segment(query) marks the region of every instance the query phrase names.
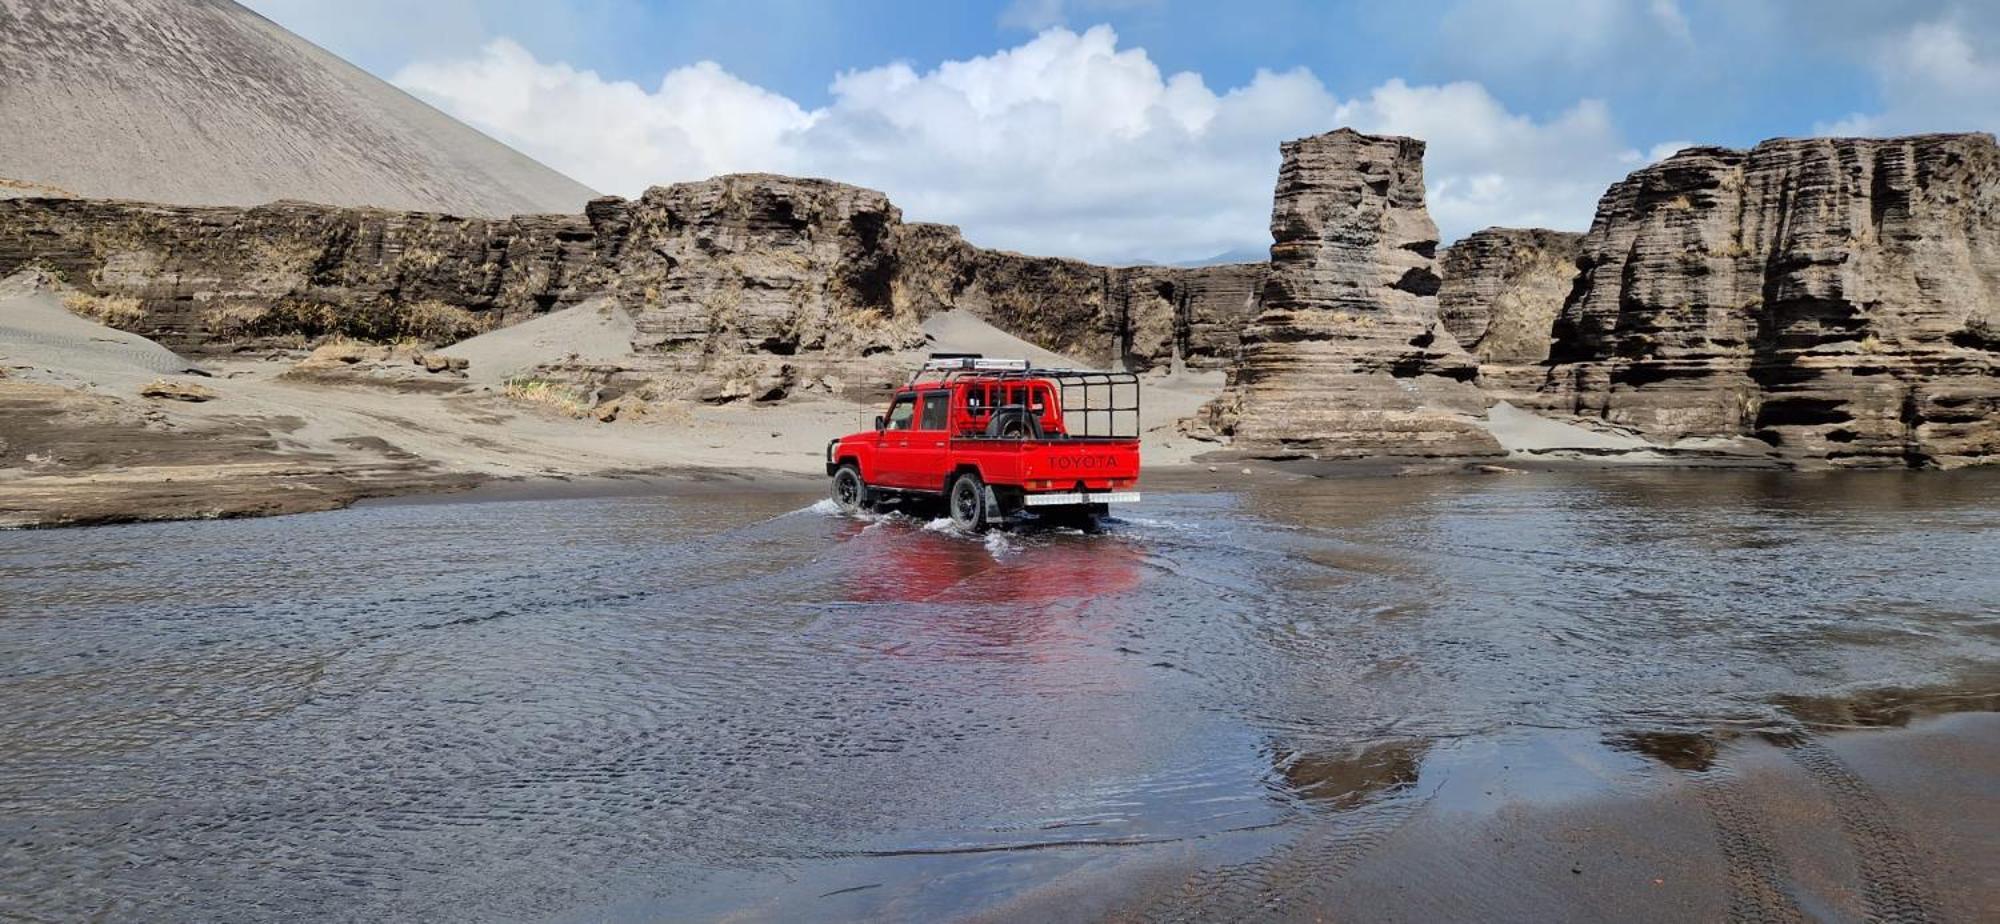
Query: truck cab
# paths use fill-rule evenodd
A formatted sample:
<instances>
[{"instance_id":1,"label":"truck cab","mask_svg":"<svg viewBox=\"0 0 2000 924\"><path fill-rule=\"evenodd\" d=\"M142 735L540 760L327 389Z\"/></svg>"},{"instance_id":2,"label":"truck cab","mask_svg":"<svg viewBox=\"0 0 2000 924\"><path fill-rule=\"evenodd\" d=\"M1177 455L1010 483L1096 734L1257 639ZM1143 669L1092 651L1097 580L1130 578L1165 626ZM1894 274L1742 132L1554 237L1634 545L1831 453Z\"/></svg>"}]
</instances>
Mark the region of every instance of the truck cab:
<instances>
[{"instance_id":1,"label":"truck cab","mask_svg":"<svg viewBox=\"0 0 2000 924\"><path fill-rule=\"evenodd\" d=\"M852 512L895 501L943 500L948 513L961 528L974 531L1031 514L1042 519L1092 521L1112 504L1136 502L1139 471L1138 382L1131 373L1037 369L1024 360L995 360L972 354L934 354L894 395L873 428L830 441L825 458L835 500Z\"/></svg>"}]
</instances>

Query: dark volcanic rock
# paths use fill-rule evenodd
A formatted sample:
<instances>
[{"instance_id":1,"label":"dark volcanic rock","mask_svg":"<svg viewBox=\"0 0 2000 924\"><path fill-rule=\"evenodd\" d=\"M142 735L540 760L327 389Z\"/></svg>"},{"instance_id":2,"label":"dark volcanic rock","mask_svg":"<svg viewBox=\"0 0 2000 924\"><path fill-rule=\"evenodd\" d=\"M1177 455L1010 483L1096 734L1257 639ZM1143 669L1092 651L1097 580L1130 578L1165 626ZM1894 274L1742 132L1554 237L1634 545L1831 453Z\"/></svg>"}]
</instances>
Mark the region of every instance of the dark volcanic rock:
<instances>
[{"instance_id":1,"label":"dark volcanic rock","mask_svg":"<svg viewBox=\"0 0 2000 924\"><path fill-rule=\"evenodd\" d=\"M1240 263L1181 268L1137 267L1114 269L1115 299L1123 319L1120 328L1127 337L1123 350L1133 368L1153 368L1178 355L1190 368L1232 368L1239 356L1243 330L1257 314L1259 295L1270 265L1263 263Z\"/></svg>"},{"instance_id":2,"label":"dark volcanic rock","mask_svg":"<svg viewBox=\"0 0 2000 924\"><path fill-rule=\"evenodd\" d=\"M1582 234L1541 229L1486 228L1454 243L1442 258L1442 284L1438 293L1440 319L1461 345L1484 364L1535 364L1547 360L1554 322L1575 281Z\"/></svg>"},{"instance_id":3,"label":"dark volcanic rock","mask_svg":"<svg viewBox=\"0 0 2000 924\"><path fill-rule=\"evenodd\" d=\"M903 223L900 212L880 192L829 181L751 174L653 188L638 200L594 199L581 215L535 215L496 220L285 202L251 208L170 206L110 200L0 199L0 273L39 264L93 295L136 299L140 311L115 323L184 351L196 353L306 343L331 336L444 344L600 296L613 298L635 319L637 360L630 369L592 370L597 379L650 379L657 393L722 396L777 395L790 391L755 384L781 380L812 387L851 376L880 380L890 353L923 345L919 322L933 312L962 308L1036 344L1093 363L1149 370L1179 356L1197 367L1232 363L1239 330L1252 313L1263 264L1189 268L1117 268L975 248L949 226Z\"/></svg>"},{"instance_id":4,"label":"dark volcanic rock","mask_svg":"<svg viewBox=\"0 0 2000 924\"><path fill-rule=\"evenodd\" d=\"M1499 453L1500 446L1469 418L1485 405L1472 381L1477 364L1440 325L1437 306L1436 229L1425 206L1422 167L1424 142L1407 138L1368 136L1344 129L1286 143L1274 202L1272 260L1258 316L1242 335L1242 361L1211 416L1216 431L1233 437L1236 447L1256 454L1343 457L1378 455L1478 455Z\"/></svg>"},{"instance_id":5,"label":"dark volcanic rock","mask_svg":"<svg viewBox=\"0 0 2000 924\"><path fill-rule=\"evenodd\" d=\"M650 189L637 201L606 199L592 203L591 222L604 229L597 257L604 289L633 314L636 324L635 347L641 351L708 357L739 355L793 356L805 353L863 356L920 344L915 317L898 313L891 294L896 262L894 234L902 215L880 192L827 181L747 173Z\"/></svg>"},{"instance_id":6,"label":"dark volcanic rock","mask_svg":"<svg viewBox=\"0 0 2000 924\"><path fill-rule=\"evenodd\" d=\"M980 249L967 244L951 226L915 223L903 226L898 236L897 303L916 306L921 314L958 307L1044 348L1090 362L1142 370L1167 367L1176 356L1195 368L1223 368L1235 362L1242 328L1252 316L1267 264L1232 264L1198 267L1104 267L1078 261Z\"/></svg>"},{"instance_id":7,"label":"dark volcanic rock","mask_svg":"<svg viewBox=\"0 0 2000 924\"><path fill-rule=\"evenodd\" d=\"M139 298L144 314L121 325L181 351L210 351L284 338L342 335L379 340L412 337L438 343L456 340L575 301L603 286L594 231L584 216L527 216L498 220L284 202L251 208L170 206L112 200L12 199L0 203L0 274L38 264L88 292Z\"/></svg>"},{"instance_id":8,"label":"dark volcanic rock","mask_svg":"<svg viewBox=\"0 0 2000 924\"><path fill-rule=\"evenodd\" d=\"M1695 147L1633 174L1607 191L1581 251L1581 280L1559 316L1545 396L1559 409L1600 416L1659 438L1756 435L1787 456L1844 465L1966 465L2000 458L2000 199L2000 152L1990 134L1960 134L1888 139L1777 140L1743 151Z\"/></svg>"}]
</instances>

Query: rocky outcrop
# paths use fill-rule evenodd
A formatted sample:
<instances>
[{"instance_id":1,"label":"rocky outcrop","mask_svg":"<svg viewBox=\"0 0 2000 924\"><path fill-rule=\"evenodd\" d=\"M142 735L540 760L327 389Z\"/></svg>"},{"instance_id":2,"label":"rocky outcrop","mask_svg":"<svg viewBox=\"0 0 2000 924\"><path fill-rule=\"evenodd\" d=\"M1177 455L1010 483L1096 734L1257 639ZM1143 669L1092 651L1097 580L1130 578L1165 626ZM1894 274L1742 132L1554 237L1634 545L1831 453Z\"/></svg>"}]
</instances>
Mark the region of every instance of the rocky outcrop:
<instances>
[{"instance_id":1,"label":"rocky outcrop","mask_svg":"<svg viewBox=\"0 0 2000 924\"><path fill-rule=\"evenodd\" d=\"M1235 362L1242 328L1255 313L1258 294L1267 265L1258 263L1186 267L1105 267L1068 259L1039 257L972 247L950 226L914 223L903 227L898 236L897 300L922 314L959 307L1042 347L1092 363L1141 371L1169 367L1176 358L1194 368L1223 368Z\"/></svg>"},{"instance_id":2,"label":"rocky outcrop","mask_svg":"<svg viewBox=\"0 0 2000 924\"><path fill-rule=\"evenodd\" d=\"M1239 449L1260 455L1332 458L1374 455L1459 456L1497 454L1501 447L1469 418L1485 406L1474 385L1478 365L1443 328L1438 317L1437 232L1425 205L1422 166L1424 143L1415 139L1364 135L1344 129L1286 143L1274 201L1272 259L1258 315L1242 334L1241 361L1211 415L1213 426Z\"/></svg>"},{"instance_id":3,"label":"rocky outcrop","mask_svg":"<svg viewBox=\"0 0 2000 924\"><path fill-rule=\"evenodd\" d=\"M2000 154L1991 135L1960 134L1888 139L1819 139L1769 141L1749 151L1694 147L1633 174L1607 191L1582 247L1580 282L1558 318L1544 398L1556 409L1597 416L1659 438L1754 435L1788 458L1847 466L1955 466L2000 460Z\"/></svg>"},{"instance_id":4,"label":"rocky outcrop","mask_svg":"<svg viewBox=\"0 0 2000 924\"><path fill-rule=\"evenodd\" d=\"M644 360L628 368L583 370L616 393L645 379L656 392L720 401L788 393L795 386L837 389L845 377L881 378L890 371L872 358L923 346L919 321L938 310L964 309L1045 348L1097 364L1149 369L1181 359L1194 366L1222 366L1235 358L1236 332L1251 314L1263 265L1116 268L974 248L948 225L908 224L880 192L827 181L752 174L654 188L637 200L594 199L581 215L535 215L496 220L285 202L251 208L169 206L109 200L23 198L0 201L0 272L40 265L120 310L106 321L191 353L306 345L328 337L445 344L601 296L612 298L636 320L633 348Z\"/></svg>"},{"instance_id":5,"label":"rocky outcrop","mask_svg":"<svg viewBox=\"0 0 2000 924\"><path fill-rule=\"evenodd\" d=\"M1490 228L1473 233L1453 244L1440 259L1442 282L1438 292L1439 318L1458 343L1484 364L1538 364L1548 359L1553 324L1574 284L1582 234L1541 229Z\"/></svg>"},{"instance_id":6,"label":"rocky outcrop","mask_svg":"<svg viewBox=\"0 0 2000 924\"><path fill-rule=\"evenodd\" d=\"M893 235L902 215L880 192L831 182L752 173L649 189L639 200L600 199L587 212L598 241L597 260L606 291L632 313L638 326L634 344L642 351L724 354L757 352L785 356L816 350L868 355L908 346L915 335L914 318L897 319L891 288L896 266Z\"/></svg>"},{"instance_id":7,"label":"rocky outcrop","mask_svg":"<svg viewBox=\"0 0 2000 924\"><path fill-rule=\"evenodd\" d=\"M338 335L375 340L410 338L446 343L572 302L606 285L595 230L585 216L527 216L496 220L285 202L251 208L170 206L111 200L25 198L0 201L0 274L39 265L93 295L136 299L137 311L110 322L183 351L198 352Z\"/></svg>"},{"instance_id":8,"label":"rocky outcrop","mask_svg":"<svg viewBox=\"0 0 2000 924\"><path fill-rule=\"evenodd\" d=\"M1121 350L1134 368L1153 368L1177 357L1190 368L1225 369L1234 366L1240 353L1243 329L1256 317L1261 289L1270 266L1265 263L1239 263L1192 267L1132 267L1115 271L1114 303L1119 307L1120 328L1127 336Z\"/></svg>"}]
</instances>

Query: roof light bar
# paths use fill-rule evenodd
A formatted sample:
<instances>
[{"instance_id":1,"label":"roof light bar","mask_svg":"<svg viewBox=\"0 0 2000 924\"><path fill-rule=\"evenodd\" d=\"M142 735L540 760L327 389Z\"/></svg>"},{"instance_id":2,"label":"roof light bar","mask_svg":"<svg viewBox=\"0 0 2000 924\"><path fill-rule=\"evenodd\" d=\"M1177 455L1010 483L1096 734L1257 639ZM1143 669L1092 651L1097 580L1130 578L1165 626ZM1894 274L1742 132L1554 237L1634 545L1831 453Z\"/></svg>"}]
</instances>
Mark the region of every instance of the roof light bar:
<instances>
[{"instance_id":1,"label":"roof light bar","mask_svg":"<svg viewBox=\"0 0 2000 924\"><path fill-rule=\"evenodd\" d=\"M926 370L966 370L989 371L1025 371L1031 367L1027 359L990 359L975 357L952 357L950 358L932 358L923 365Z\"/></svg>"}]
</instances>

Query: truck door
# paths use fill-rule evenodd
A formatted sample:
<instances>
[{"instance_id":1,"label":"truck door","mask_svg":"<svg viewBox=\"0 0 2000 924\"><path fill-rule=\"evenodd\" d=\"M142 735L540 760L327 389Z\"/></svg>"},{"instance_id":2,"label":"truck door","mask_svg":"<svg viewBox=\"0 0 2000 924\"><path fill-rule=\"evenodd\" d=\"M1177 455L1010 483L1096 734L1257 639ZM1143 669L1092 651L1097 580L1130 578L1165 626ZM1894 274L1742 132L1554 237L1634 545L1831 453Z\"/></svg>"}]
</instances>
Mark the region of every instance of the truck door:
<instances>
[{"instance_id":1,"label":"truck door","mask_svg":"<svg viewBox=\"0 0 2000 924\"><path fill-rule=\"evenodd\" d=\"M877 484L895 487L914 487L910 466L913 453L911 442L915 420L915 395L905 394L896 397L886 418L886 425L879 438L876 454L876 471L864 474L868 479Z\"/></svg>"},{"instance_id":2,"label":"truck door","mask_svg":"<svg viewBox=\"0 0 2000 924\"><path fill-rule=\"evenodd\" d=\"M944 491L944 480L953 463L949 450L950 400L952 392L948 387L922 390L917 397L917 424L910 437L911 487Z\"/></svg>"}]
</instances>

